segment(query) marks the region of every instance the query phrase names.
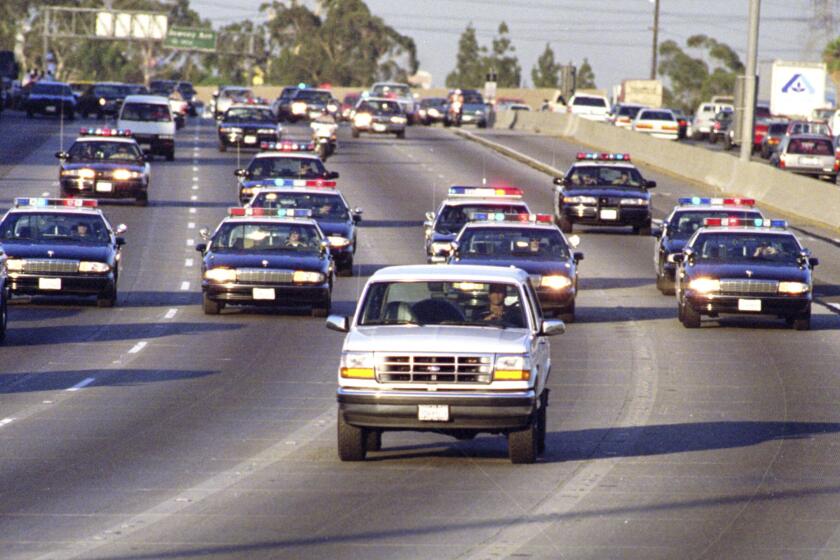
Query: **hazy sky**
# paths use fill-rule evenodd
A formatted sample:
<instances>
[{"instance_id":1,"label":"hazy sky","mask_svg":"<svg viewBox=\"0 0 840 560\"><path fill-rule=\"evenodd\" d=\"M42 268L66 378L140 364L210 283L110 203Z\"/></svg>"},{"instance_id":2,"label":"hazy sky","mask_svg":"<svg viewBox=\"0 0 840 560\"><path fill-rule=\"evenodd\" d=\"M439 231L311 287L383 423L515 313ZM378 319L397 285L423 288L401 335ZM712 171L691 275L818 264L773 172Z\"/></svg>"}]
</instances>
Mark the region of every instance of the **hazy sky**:
<instances>
[{"instance_id":1,"label":"hazy sky","mask_svg":"<svg viewBox=\"0 0 840 560\"><path fill-rule=\"evenodd\" d=\"M413 37L417 45L420 68L432 73L434 85L442 86L446 75L454 66L459 36L470 21L476 28L480 44L489 46L501 20L507 22L526 86L531 84L530 72L548 42L559 61L579 64L586 56L594 70L598 87L607 88L626 78L647 78L650 72L652 44L653 2L649 0L446 0L366 0L372 12L402 33ZM814 13L818 4L828 5L828 13L840 22L840 3L835 0L762 0L759 48L759 59L817 60L830 32L815 28ZM660 0L660 41L671 39L683 45L690 35L703 33L730 45L745 59L747 46L748 0ZM191 0L191 5L205 17L212 18L215 27L237 20L258 17L258 6L266 0L240 0L231 6L224 0ZM836 32L838 28L830 19L822 19L822 26Z\"/></svg>"}]
</instances>

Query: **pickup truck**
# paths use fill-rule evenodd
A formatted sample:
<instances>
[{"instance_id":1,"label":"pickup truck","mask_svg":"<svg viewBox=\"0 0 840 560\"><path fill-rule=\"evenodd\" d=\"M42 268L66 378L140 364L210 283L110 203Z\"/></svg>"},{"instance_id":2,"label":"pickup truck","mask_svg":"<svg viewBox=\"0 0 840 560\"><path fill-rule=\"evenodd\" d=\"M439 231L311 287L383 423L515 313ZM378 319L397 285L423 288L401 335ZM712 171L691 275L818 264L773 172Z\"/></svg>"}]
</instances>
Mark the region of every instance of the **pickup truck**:
<instances>
[{"instance_id":1,"label":"pickup truck","mask_svg":"<svg viewBox=\"0 0 840 560\"><path fill-rule=\"evenodd\" d=\"M481 432L506 435L510 460L514 463L533 463L545 447L547 406L549 398L547 383L551 370L549 337L566 331L563 321L543 318L538 298L527 273L519 269L474 265L408 265L380 269L367 281L354 317L331 315L327 320L327 328L346 333L338 373L338 407L337 430L338 457L343 461L363 461L368 452L382 449L382 433L391 430L430 431L469 440Z\"/></svg>"}]
</instances>

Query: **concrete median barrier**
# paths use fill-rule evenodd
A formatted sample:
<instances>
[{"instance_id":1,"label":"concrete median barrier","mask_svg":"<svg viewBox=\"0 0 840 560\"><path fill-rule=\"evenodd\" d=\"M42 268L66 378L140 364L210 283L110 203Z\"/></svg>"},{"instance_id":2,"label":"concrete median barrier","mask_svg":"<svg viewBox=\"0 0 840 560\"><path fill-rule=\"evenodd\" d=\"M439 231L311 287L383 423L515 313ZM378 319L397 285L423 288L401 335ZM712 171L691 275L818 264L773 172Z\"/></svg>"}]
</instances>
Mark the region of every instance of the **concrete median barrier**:
<instances>
[{"instance_id":1,"label":"concrete median barrier","mask_svg":"<svg viewBox=\"0 0 840 560\"><path fill-rule=\"evenodd\" d=\"M660 139L567 114L542 112L519 112L513 116L501 111L497 116L496 128L506 128L562 137L591 146L601 151L630 153L634 161L647 164L667 173L710 186L722 193L738 196L755 198L759 203L795 217L840 230L840 189L834 184L780 170L759 162L743 162L729 154L707 150L703 148Z\"/></svg>"}]
</instances>

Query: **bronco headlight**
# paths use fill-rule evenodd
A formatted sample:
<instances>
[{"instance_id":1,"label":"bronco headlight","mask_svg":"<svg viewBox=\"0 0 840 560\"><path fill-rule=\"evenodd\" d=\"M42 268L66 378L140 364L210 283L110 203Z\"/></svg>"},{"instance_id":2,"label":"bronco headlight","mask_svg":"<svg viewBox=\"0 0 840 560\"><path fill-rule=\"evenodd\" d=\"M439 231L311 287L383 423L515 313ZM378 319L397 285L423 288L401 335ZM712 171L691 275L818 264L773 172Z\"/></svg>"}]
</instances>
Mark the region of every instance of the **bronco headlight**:
<instances>
[{"instance_id":1,"label":"bronco headlight","mask_svg":"<svg viewBox=\"0 0 840 560\"><path fill-rule=\"evenodd\" d=\"M357 113L354 118L354 122L355 126L360 127L365 127L369 126L372 122L372 115L368 113Z\"/></svg>"},{"instance_id":2,"label":"bronco headlight","mask_svg":"<svg viewBox=\"0 0 840 560\"><path fill-rule=\"evenodd\" d=\"M408 121L405 117L401 116L392 116L390 120L391 120L392 123L399 124L404 124Z\"/></svg>"},{"instance_id":3,"label":"bronco headlight","mask_svg":"<svg viewBox=\"0 0 840 560\"><path fill-rule=\"evenodd\" d=\"M597 202L596 197L590 196L563 196L563 202L567 204L596 204Z\"/></svg>"},{"instance_id":4,"label":"bronco headlight","mask_svg":"<svg viewBox=\"0 0 840 560\"><path fill-rule=\"evenodd\" d=\"M778 287L778 292L782 294L796 295L803 294L809 291L809 287L808 284L792 281L780 281Z\"/></svg>"},{"instance_id":5,"label":"bronco headlight","mask_svg":"<svg viewBox=\"0 0 840 560\"><path fill-rule=\"evenodd\" d=\"M435 255L443 253L448 254L451 250L452 245L448 240L444 242L431 242L431 248L432 254L436 254Z\"/></svg>"},{"instance_id":6,"label":"bronco headlight","mask_svg":"<svg viewBox=\"0 0 840 560\"><path fill-rule=\"evenodd\" d=\"M720 281L717 279L703 277L691 280L688 286L690 290L695 291L702 294L706 294L720 291Z\"/></svg>"},{"instance_id":7,"label":"bronco headlight","mask_svg":"<svg viewBox=\"0 0 840 560\"><path fill-rule=\"evenodd\" d=\"M569 277L561 275L553 275L551 276L543 276L540 283L541 287L557 290L561 290L566 289L572 286L572 282Z\"/></svg>"},{"instance_id":8,"label":"bronco headlight","mask_svg":"<svg viewBox=\"0 0 840 560\"><path fill-rule=\"evenodd\" d=\"M337 248L342 248L346 247L350 245L350 240L342 236L328 236L328 240L330 247Z\"/></svg>"},{"instance_id":9,"label":"bronco headlight","mask_svg":"<svg viewBox=\"0 0 840 560\"><path fill-rule=\"evenodd\" d=\"M321 272L301 271L299 270L294 272L293 277L293 282L298 283L322 283L324 280L324 276Z\"/></svg>"},{"instance_id":10,"label":"bronco headlight","mask_svg":"<svg viewBox=\"0 0 840 560\"><path fill-rule=\"evenodd\" d=\"M291 106L291 110L293 114L304 114L307 109L306 103L302 102L294 102Z\"/></svg>"},{"instance_id":11,"label":"bronco headlight","mask_svg":"<svg viewBox=\"0 0 840 560\"><path fill-rule=\"evenodd\" d=\"M126 169L118 169L113 172L113 178L119 181L140 178L141 174L139 172Z\"/></svg>"},{"instance_id":12,"label":"bronco headlight","mask_svg":"<svg viewBox=\"0 0 840 560\"><path fill-rule=\"evenodd\" d=\"M79 265L79 273L105 273L109 272L111 268L108 264L100 262L90 261L81 261Z\"/></svg>"},{"instance_id":13,"label":"bronco headlight","mask_svg":"<svg viewBox=\"0 0 840 560\"><path fill-rule=\"evenodd\" d=\"M429 108L427 112L430 116L434 117L438 117L441 115L440 111L436 108Z\"/></svg>"},{"instance_id":14,"label":"bronco headlight","mask_svg":"<svg viewBox=\"0 0 840 560\"><path fill-rule=\"evenodd\" d=\"M226 283L235 282L236 278L236 270L231 268L215 267L207 270L204 275L205 279L213 282Z\"/></svg>"},{"instance_id":15,"label":"bronco headlight","mask_svg":"<svg viewBox=\"0 0 840 560\"><path fill-rule=\"evenodd\" d=\"M500 355L496 357L495 369L493 378L497 381L526 381L530 379L531 372L530 369L530 360L527 356L521 355Z\"/></svg>"},{"instance_id":16,"label":"bronco headlight","mask_svg":"<svg viewBox=\"0 0 840 560\"><path fill-rule=\"evenodd\" d=\"M8 271L12 272L16 272L23 271L25 261L22 259L6 259L6 267Z\"/></svg>"},{"instance_id":17,"label":"bronco headlight","mask_svg":"<svg viewBox=\"0 0 840 560\"><path fill-rule=\"evenodd\" d=\"M369 379L375 379L374 356L372 352L343 352L340 361L340 376L344 378Z\"/></svg>"},{"instance_id":18,"label":"bronco headlight","mask_svg":"<svg viewBox=\"0 0 840 560\"><path fill-rule=\"evenodd\" d=\"M646 206L650 203L647 199L641 198L624 198L620 200L620 205L625 206Z\"/></svg>"}]
</instances>

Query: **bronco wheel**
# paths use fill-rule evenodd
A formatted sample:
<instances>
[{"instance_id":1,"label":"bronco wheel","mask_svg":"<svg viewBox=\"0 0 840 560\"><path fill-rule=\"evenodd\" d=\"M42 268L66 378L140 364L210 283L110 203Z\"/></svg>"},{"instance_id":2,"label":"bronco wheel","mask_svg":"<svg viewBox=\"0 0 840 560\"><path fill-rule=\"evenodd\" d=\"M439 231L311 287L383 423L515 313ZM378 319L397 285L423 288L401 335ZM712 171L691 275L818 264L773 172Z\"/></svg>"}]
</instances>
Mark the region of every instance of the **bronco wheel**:
<instances>
[{"instance_id":1,"label":"bronco wheel","mask_svg":"<svg viewBox=\"0 0 840 560\"><path fill-rule=\"evenodd\" d=\"M508 441L509 457L513 464L529 464L535 462L538 454L538 433L537 418L535 417L530 422L526 429L510 432L507 437Z\"/></svg>"},{"instance_id":2,"label":"bronco wheel","mask_svg":"<svg viewBox=\"0 0 840 560\"><path fill-rule=\"evenodd\" d=\"M341 461L364 461L366 454L366 450L367 438L365 433L365 429L353 426L345 422L339 409L337 423L337 438L338 454Z\"/></svg>"}]
</instances>

